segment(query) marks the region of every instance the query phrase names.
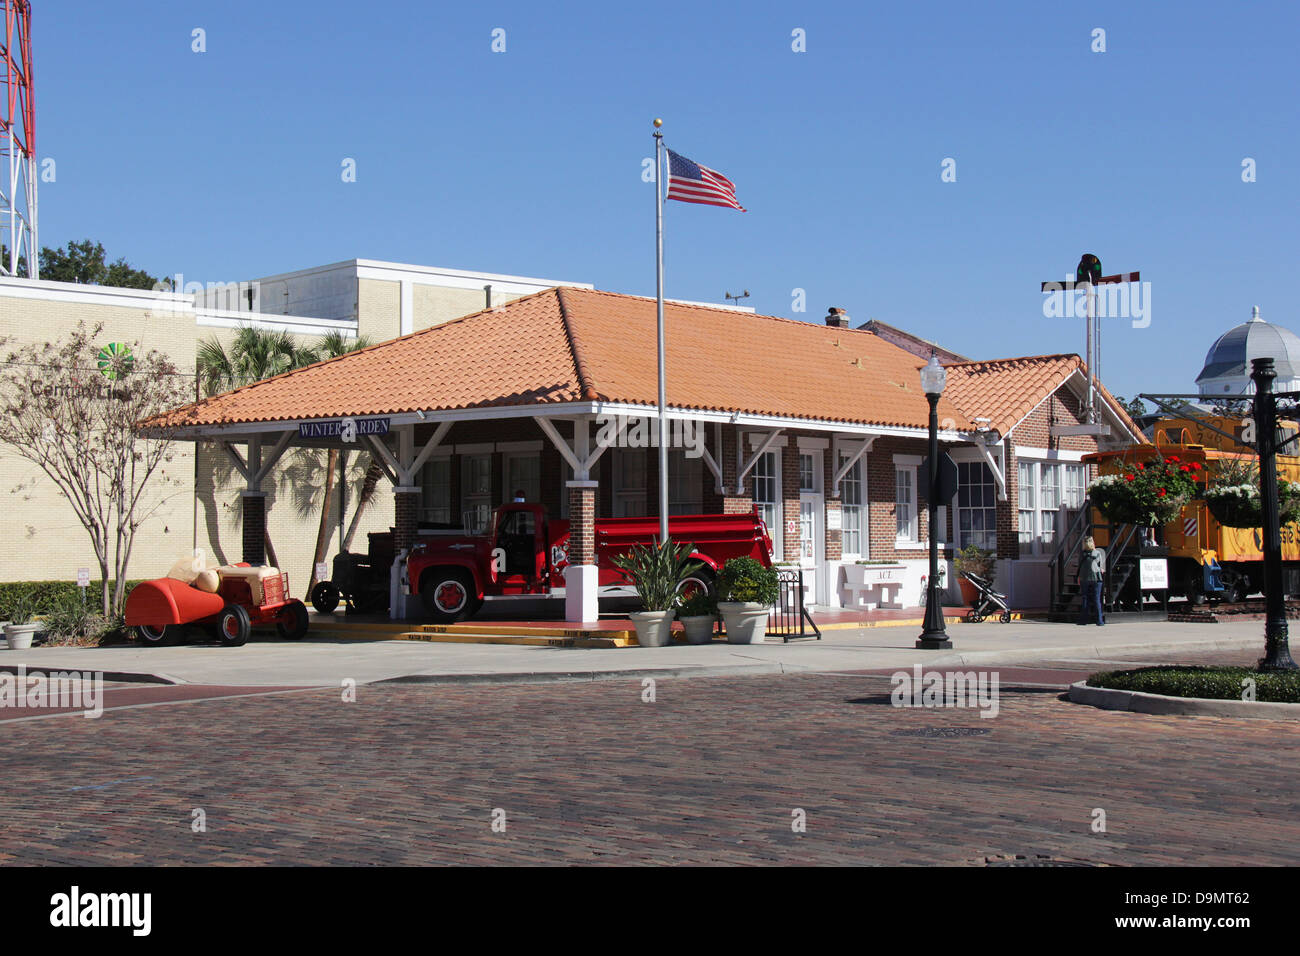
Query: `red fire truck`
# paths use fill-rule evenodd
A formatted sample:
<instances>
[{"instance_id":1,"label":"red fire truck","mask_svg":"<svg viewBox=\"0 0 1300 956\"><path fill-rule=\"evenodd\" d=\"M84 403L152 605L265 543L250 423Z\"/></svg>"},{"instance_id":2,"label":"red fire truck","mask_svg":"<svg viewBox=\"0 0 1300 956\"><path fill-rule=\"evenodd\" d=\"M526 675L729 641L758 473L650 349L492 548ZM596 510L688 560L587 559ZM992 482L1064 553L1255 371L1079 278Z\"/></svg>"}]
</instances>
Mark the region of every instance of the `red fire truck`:
<instances>
[{"instance_id":1,"label":"red fire truck","mask_svg":"<svg viewBox=\"0 0 1300 956\"><path fill-rule=\"evenodd\" d=\"M409 555L407 570L412 595L419 595L428 614L437 622L449 622L473 616L485 602L514 596L561 597L565 594L564 570L568 565L569 521L550 518L543 506L532 504L509 504L497 509L484 535L423 536ZM687 515L669 517L669 536L675 541L694 544L693 558L705 565L694 578L684 583L683 590L695 587L713 588L717 573L728 558L750 556L768 566L772 565L772 542L765 524L756 513L743 514ZM597 519L595 523L595 551L601 597L634 597L634 589L612 560L637 544L649 544L658 540L658 517Z\"/></svg>"}]
</instances>

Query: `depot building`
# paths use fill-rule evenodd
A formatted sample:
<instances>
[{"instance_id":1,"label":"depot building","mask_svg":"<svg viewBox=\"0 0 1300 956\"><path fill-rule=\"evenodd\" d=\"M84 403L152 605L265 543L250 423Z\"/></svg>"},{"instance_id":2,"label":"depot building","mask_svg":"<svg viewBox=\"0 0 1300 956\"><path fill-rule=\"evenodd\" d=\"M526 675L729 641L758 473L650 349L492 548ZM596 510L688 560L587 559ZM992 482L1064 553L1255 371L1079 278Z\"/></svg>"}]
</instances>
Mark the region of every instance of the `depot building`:
<instances>
[{"instance_id":1,"label":"depot building","mask_svg":"<svg viewBox=\"0 0 1300 956\"><path fill-rule=\"evenodd\" d=\"M493 508L519 495L572 522L564 611L569 620L594 620L597 594L591 544L597 516L654 516L663 480L672 514L759 512L774 539L777 559L803 567L807 599L815 606L851 606L861 593L852 588L853 568L867 561L887 561L900 569L903 606L921 605L930 534L937 535L954 595L953 552L972 544L997 554L1000 584L1018 607L1046 607L1053 542L1081 507L1090 476L1087 453L1143 440L1137 426L1098 382L1097 422L1085 421L1086 370L1075 354L972 361L881 322L855 329L840 309L818 324L714 306L670 303L665 308L668 474L658 470L656 305L653 299L575 287L554 287L193 404L148 423L148 431L223 449L241 481L242 558L262 562L263 528L271 516L263 480L293 449L367 450L382 464L391 493L397 582L403 553L423 535L484 531ZM942 446L958 465L955 493L940 505L938 527L930 529L921 462L927 448L929 406L918 372L933 353L948 371L938 404ZM393 616L419 616L420 608L394 588Z\"/></svg>"}]
</instances>

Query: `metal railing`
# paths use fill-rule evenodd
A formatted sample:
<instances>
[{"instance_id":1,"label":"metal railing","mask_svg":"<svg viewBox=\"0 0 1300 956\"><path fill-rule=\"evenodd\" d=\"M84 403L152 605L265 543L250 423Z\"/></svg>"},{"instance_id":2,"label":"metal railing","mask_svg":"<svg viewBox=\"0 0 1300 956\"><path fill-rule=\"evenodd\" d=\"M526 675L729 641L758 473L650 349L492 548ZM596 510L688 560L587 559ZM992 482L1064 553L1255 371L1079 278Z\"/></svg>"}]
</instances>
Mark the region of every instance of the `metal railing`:
<instances>
[{"instance_id":1,"label":"metal railing","mask_svg":"<svg viewBox=\"0 0 1300 956\"><path fill-rule=\"evenodd\" d=\"M794 639L821 638L820 631L804 604L803 572L801 568L780 568L778 572L780 591L778 599L769 616L766 632L768 636L780 636L784 642Z\"/></svg>"}]
</instances>

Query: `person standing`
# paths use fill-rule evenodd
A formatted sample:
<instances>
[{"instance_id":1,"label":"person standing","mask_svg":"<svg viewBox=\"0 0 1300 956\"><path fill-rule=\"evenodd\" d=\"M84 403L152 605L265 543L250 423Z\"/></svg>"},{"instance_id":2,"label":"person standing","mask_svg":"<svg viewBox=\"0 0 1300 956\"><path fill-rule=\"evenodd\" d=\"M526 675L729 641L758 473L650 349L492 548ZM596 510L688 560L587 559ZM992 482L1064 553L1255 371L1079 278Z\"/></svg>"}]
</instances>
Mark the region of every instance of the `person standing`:
<instances>
[{"instance_id":1,"label":"person standing","mask_svg":"<svg viewBox=\"0 0 1300 956\"><path fill-rule=\"evenodd\" d=\"M1104 612L1102 604L1102 592L1105 570L1105 553L1103 549L1096 547L1094 540L1090 535L1083 540L1083 549L1077 572L1077 580L1081 587L1082 605L1081 618L1078 623L1104 625Z\"/></svg>"}]
</instances>

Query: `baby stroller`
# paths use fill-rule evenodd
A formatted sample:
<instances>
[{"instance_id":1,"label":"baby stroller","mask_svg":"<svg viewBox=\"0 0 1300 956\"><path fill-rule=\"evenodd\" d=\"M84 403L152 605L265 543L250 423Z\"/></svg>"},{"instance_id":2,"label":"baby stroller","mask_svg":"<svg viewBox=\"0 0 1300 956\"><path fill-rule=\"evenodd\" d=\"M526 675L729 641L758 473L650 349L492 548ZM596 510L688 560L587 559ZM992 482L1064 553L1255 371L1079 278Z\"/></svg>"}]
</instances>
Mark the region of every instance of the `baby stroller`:
<instances>
[{"instance_id":1,"label":"baby stroller","mask_svg":"<svg viewBox=\"0 0 1300 956\"><path fill-rule=\"evenodd\" d=\"M978 594L971 610L966 616L965 621L972 623L980 623L1000 609L999 620L1003 623L1011 623L1012 617L1005 595L994 590L990 582L968 572L962 572L963 576L977 588Z\"/></svg>"}]
</instances>

